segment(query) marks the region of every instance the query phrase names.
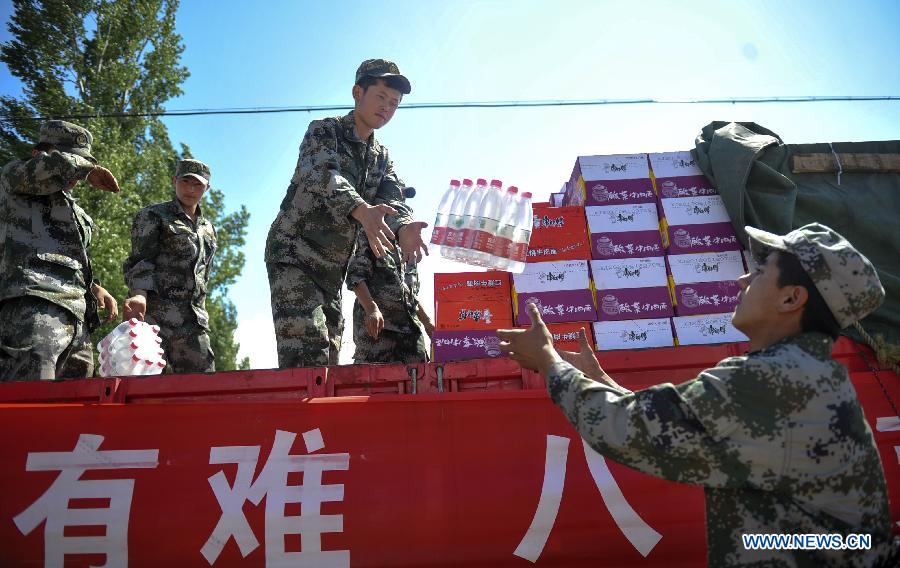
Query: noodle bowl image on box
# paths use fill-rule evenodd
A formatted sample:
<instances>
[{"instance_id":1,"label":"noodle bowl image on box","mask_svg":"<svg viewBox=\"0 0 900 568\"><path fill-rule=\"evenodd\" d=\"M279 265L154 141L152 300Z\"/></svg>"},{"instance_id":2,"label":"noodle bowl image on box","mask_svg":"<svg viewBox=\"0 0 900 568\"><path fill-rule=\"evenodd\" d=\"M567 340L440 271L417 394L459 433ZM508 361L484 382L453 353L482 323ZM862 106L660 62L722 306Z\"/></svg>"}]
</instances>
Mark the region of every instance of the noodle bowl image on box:
<instances>
[{"instance_id":1,"label":"noodle bowl image on box","mask_svg":"<svg viewBox=\"0 0 900 568\"><path fill-rule=\"evenodd\" d=\"M725 251L727 252L678 255L671 255L665 258L668 264L675 305L675 313L680 316L714 313L731 313L737 305L740 288L737 280L744 272L740 251Z\"/></svg>"},{"instance_id":2,"label":"noodle bowl image on box","mask_svg":"<svg viewBox=\"0 0 900 568\"><path fill-rule=\"evenodd\" d=\"M717 195L716 190L697 165L690 151L678 151L680 152L652 153L648 155L657 193L660 198L671 198L701 196Z\"/></svg>"},{"instance_id":3,"label":"noodle bowl image on box","mask_svg":"<svg viewBox=\"0 0 900 568\"><path fill-rule=\"evenodd\" d=\"M601 206L618 204L651 203L656 201L647 160L646 154L625 154L621 155L591 156L580 156L576 161L570 181L574 195L567 203L574 205Z\"/></svg>"},{"instance_id":4,"label":"noodle bowl image on box","mask_svg":"<svg viewBox=\"0 0 900 568\"><path fill-rule=\"evenodd\" d=\"M664 198L660 200L663 211L665 232L669 254L678 254L740 250L740 246L721 198L717 195L696 197Z\"/></svg>"},{"instance_id":5,"label":"noodle bowl image on box","mask_svg":"<svg viewBox=\"0 0 900 568\"><path fill-rule=\"evenodd\" d=\"M514 287L514 301L517 325L530 325L531 321L526 309L527 303L534 303L547 323L594 321L596 316L588 269L588 260L574 260L572 261L548 262L528 264L524 272L513 275Z\"/></svg>"},{"instance_id":6,"label":"noodle bowl image on box","mask_svg":"<svg viewBox=\"0 0 900 568\"><path fill-rule=\"evenodd\" d=\"M616 205L601 207L586 207L585 212L590 233L592 258L598 260L617 258L636 258L660 256L664 254L660 232L658 211L656 203L644 203L642 204Z\"/></svg>"},{"instance_id":7,"label":"noodle bowl image on box","mask_svg":"<svg viewBox=\"0 0 900 568\"><path fill-rule=\"evenodd\" d=\"M592 277L596 291L598 310L598 321L608 321L667 317L673 315L664 257L640 258L591 261L590 265Z\"/></svg>"}]
</instances>

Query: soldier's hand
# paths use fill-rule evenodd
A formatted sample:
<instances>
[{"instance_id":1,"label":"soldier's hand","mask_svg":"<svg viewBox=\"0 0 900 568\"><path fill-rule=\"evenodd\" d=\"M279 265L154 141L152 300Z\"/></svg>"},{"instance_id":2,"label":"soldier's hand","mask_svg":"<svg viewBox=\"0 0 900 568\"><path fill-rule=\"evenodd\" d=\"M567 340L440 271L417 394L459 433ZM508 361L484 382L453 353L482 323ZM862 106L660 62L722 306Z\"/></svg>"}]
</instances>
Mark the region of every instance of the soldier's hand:
<instances>
[{"instance_id":1,"label":"soldier's hand","mask_svg":"<svg viewBox=\"0 0 900 568\"><path fill-rule=\"evenodd\" d=\"M501 339L500 350L508 353L509 357L518 362L524 368L541 372L545 377L551 365L561 360L553 345L552 337L542 319L538 310L534 304L528 303L527 308L532 324L530 328L525 330L497 330L497 336Z\"/></svg>"},{"instance_id":2,"label":"soldier's hand","mask_svg":"<svg viewBox=\"0 0 900 568\"><path fill-rule=\"evenodd\" d=\"M374 309L366 314L365 325L368 333L373 339L377 339L384 327L384 321L383 316L377 306Z\"/></svg>"},{"instance_id":3,"label":"soldier's hand","mask_svg":"<svg viewBox=\"0 0 900 568\"><path fill-rule=\"evenodd\" d=\"M421 231L428 226L428 223L418 221L402 226L399 231L399 243L403 257L404 262L411 264L416 264L422 260L423 256L423 252L427 257L428 253L427 246L423 240L421 235Z\"/></svg>"},{"instance_id":4,"label":"soldier's hand","mask_svg":"<svg viewBox=\"0 0 900 568\"><path fill-rule=\"evenodd\" d=\"M120 188L115 176L107 169L101 166L95 166L88 175L86 179L88 183L95 187L104 191L113 192L119 192Z\"/></svg>"},{"instance_id":5,"label":"soldier's hand","mask_svg":"<svg viewBox=\"0 0 900 568\"><path fill-rule=\"evenodd\" d=\"M95 284L93 287L93 291L98 303L98 307L106 312L105 322L108 323L114 321L118 316L118 304L114 297L107 292L103 287Z\"/></svg>"},{"instance_id":6,"label":"soldier's hand","mask_svg":"<svg viewBox=\"0 0 900 568\"><path fill-rule=\"evenodd\" d=\"M135 318L140 321L144 321L146 310L146 296L143 294L134 294L134 295L126 299L124 303L123 316L123 321Z\"/></svg>"},{"instance_id":7,"label":"soldier's hand","mask_svg":"<svg viewBox=\"0 0 900 568\"><path fill-rule=\"evenodd\" d=\"M590 378L599 382L607 375L602 369L587 339L586 330L582 328L579 335L579 344L580 352L575 352L558 350L558 353L562 359L569 363Z\"/></svg>"},{"instance_id":8,"label":"soldier's hand","mask_svg":"<svg viewBox=\"0 0 900 568\"><path fill-rule=\"evenodd\" d=\"M364 230L371 249L376 258L382 258L389 251L394 250L393 241L395 236L384 220L385 215L396 215L397 211L391 207L383 204L374 206L363 203L352 210L351 216L361 224Z\"/></svg>"}]
</instances>

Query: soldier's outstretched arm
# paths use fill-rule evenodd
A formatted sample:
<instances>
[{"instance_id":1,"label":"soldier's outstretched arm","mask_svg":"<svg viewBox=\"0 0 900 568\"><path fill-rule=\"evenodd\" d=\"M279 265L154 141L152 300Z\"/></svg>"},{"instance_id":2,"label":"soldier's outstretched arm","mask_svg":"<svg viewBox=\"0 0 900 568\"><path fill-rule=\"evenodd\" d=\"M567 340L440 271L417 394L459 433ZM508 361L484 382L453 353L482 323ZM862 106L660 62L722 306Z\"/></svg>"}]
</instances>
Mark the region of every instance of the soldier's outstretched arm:
<instances>
[{"instance_id":1,"label":"soldier's outstretched arm","mask_svg":"<svg viewBox=\"0 0 900 568\"><path fill-rule=\"evenodd\" d=\"M676 387L670 384L659 385L633 393L611 384L594 381L560 357L553 347L552 340L536 309L529 305L533 325L529 330L498 330L498 335L503 341L500 346L524 366L540 371L546 379L551 398L561 409L583 439L601 454L640 471L675 481L718 487L745 483L742 479L725 474L734 470L733 455L723 450L722 440L727 438L736 423L731 395L719 376L707 375ZM705 415L701 421L694 408L702 408Z\"/></svg>"},{"instance_id":2,"label":"soldier's outstretched arm","mask_svg":"<svg viewBox=\"0 0 900 568\"><path fill-rule=\"evenodd\" d=\"M48 152L40 152L29 160L10 163L3 171L3 179L13 193L37 195L49 195L70 188L78 181L85 179L95 166L92 162L78 155L54 151Z\"/></svg>"},{"instance_id":3,"label":"soldier's outstretched arm","mask_svg":"<svg viewBox=\"0 0 900 568\"><path fill-rule=\"evenodd\" d=\"M352 183L343 176L340 170L340 162L338 154L336 126L326 121L314 121L310 125L301 144L294 179L311 193L320 197L331 211L335 219L346 219L355 208L366 203Z\"/></svg>"}]
</instances>

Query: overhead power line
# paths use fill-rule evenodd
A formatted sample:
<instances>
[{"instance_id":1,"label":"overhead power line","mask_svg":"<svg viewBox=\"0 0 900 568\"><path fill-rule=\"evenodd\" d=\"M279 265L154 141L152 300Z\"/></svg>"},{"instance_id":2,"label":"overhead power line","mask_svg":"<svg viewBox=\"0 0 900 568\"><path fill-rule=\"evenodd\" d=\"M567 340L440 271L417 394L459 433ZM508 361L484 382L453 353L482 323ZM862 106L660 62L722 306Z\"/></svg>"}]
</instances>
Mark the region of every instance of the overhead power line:
<instances>
[{"instance_id":1,"label":"overhead power line","mask_svg":"<svg viewBox=\"0 0 900 568\"><path fill-rule=\"evenodd\" d=\"M583 106L626 105L667 104L681 105L688 104L742 104L883 101L899 101L900 96L788 96L766 97L742 97L695 99L655 99L645 98L623 99L557 100L458 102L409 103L401 105L404 110L431 109L489 108L517 108ZM32 116L10 115L3 112L2 117L8 120L27 120L113 118L247 114L266 114L279 113L337 111L353 110L354 106L345 104L315 105L305 106L209 108L137 112L105 113L90 113L44 116Z\"/></svg>"}]
</instances>

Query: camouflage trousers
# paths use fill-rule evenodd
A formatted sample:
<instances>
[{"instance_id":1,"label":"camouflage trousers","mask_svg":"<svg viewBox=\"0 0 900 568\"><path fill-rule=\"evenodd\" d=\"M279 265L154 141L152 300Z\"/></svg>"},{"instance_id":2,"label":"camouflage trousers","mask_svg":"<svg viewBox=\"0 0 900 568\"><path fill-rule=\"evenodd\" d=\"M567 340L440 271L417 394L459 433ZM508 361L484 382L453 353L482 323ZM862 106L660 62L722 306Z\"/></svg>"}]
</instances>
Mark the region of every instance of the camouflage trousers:
<instances>
[{"instance_id":1,"label":"camouflage trousers","mask_svg":"<svg viewBox=\"0 0 900 568\"><path fill-rule=\"evenodd\" d=\"M165 358L167 362L165 374L178 373L215 372L214 356L207 329L197 322L198 317L189 301L164 301L152 295L148 300L147 314L145 318L148 323L158 325L160 329L161 346L165 352Z\"/></svg>"},{"instance_id":2,"label":"camouflage trousers","mask_svg":"<svg viewBox=\"0 0 900 568\"><path fill-rule=\"evenodd\" d=\"M69 379L92 377L94 369L93 346L84 322L78 320L72 313L45 299L32 296L24 296L5 300L0 305L0 381Z\"/></svg>"},{"instance_id":3,"label":"camouflage trousers","mask_svg":"<svg viewBox=\"0 0 900 568\"><path fill-rule=\"evenodd\" d=\"M429 362L429 351L423 328L418 322L417 318L413 318L413 331L403 332L385 329L380 333L377 339L371 337L365 327L365 314L360 304L356 302L354 308L353 336L355 345L354 362L358 364L365 363L402 363L407 364Z\"/></svg>"},{"instance_id":4,"label":"camouflage trousers","mask_svg":"<svg viewBox=\"0 0 900 568\"><path fill-rule=\"evenodd\" d=\"M341 309L341 290L323 290L301 267L283 263L266 263L270 287L272 313L277 345L279 368L337 365L344 325Z\"/></svg>"},{"instance_id":5,"label":"camouflage trousers","mask_svg":"<svg viewBox=\"0 0 900 568\"><path fill-rule=\"evenodd\" d=\"M160 335L162 342L161 346L165 352L167 366L164 371L166 374L179 373L215 372L214 354L210 344L210 339L207 331L197 326L192 330L179 329L176 334L161 328Z\"/></svg>"}]
</instances>

